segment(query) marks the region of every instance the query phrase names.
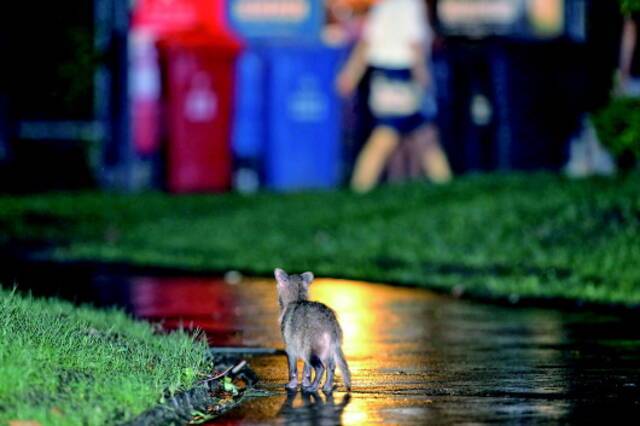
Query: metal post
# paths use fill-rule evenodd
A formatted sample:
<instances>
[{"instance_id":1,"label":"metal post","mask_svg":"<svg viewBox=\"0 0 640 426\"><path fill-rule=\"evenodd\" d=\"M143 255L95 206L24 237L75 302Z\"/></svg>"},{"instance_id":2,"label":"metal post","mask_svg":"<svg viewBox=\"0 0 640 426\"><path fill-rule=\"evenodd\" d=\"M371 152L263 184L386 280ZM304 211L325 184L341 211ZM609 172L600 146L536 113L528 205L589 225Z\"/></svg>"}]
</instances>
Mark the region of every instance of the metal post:
<instances>
[{"instance_id":1,"label":"metal post","mask_svg":"<svg viewBox=\"0 0 640 426\"><path fill-rule=\"evenodd\" d=\"M10 102L9 95L10 74L9 70L14 64L4 64L0 69L0 163L8 159L9 153L9 145L11 136L10 125L9 106ZM0 54L5 59L11 58L9 39L9 31L4 24L0 29Z\"/></svg>"},{"instance_id":2,"label":"metal post","mask_svg":"<svg viewBox=\"0 0 640 426\"><path fill-rule=\"evenodd\" d=\"M512 151L513 147L512 133L513 135L510 111L513 106L510 101L509 66L507 62L507 54L504 47L500 47L494 46L491 53L492 61L492 65L491 74L493 79L494 99L494 111L496 123L496 134L495 138L497 150L497 167L501 170L508 170L513 168Z\"/></svg>"},{"instance_id":3,"label":"metal post","mask_svg":"<svg viewBox=\"0 0 640 426\"><path fill-rule=\"evenodd\" d=\"M99 179L103 186L128 190L133 188L133 173L135 165L135 154L131 142L129 97L128 88L128 43L129 21L129 0L94 0L95 49L106 60L95 72L94 113L103 130L102 164Z\"/></svg>"},{"instance_id":4,"label":"metal post","mask_svg":"<svg viewBox=\"0 0 640 426\"><path fill-rule=\"evenodd\" d=\"M110 124L111 97L109 88L111 84L111 73L107 63L102 60L94 72L94 83L93 110L94 119L99 125L102 130L101 145L101 154L98 160L98 173L97 179L101 186L106 187L113 186L114 182L113 172L117 159L113 152L113 139ZM110 21L112 0L94 0L94 49L99 56L107 59L111 33L111 26Z\"/></svg>"},{"instance_id":5,"label":"metal post","mask_svg":"<svg viewBox=\"0 0 640 426\"><path fill-rule=\"evenodd\" d=\"M111 117L112 133L114 142L118 147L119 159L121 175L118 184L128 190L133 189L133 176L135 164L135 153L131 142L130 121L128 65L129 0L113 0L113 24L111 42L111 48L113 61L112 66L112 75L111 94L112 100Z\"/></svg>"}]
</instances>

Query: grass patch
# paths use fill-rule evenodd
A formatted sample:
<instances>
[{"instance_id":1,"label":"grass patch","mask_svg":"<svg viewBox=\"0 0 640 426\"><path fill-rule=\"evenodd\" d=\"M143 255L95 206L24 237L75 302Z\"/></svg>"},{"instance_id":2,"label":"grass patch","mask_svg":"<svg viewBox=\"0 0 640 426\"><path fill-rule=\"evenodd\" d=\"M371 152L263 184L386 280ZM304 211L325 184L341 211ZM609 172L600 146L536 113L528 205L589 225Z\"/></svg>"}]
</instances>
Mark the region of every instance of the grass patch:
<instances>
[{"instance_id":1,"label":"grass patch","mask_svg":"<svg viewBox=\"0 0 640 426\"><path fill-rule=\"evenodd\" d=\"M182 333L155 336L149 324L135 321L118 311L100 311L86 307L76 307L63 301L36 299L0 289L0 424L7 424L12 420L32 420L44 425L98 425L122 423L159 403L165 395L189 388L212 367L205 362L206 345Z\"/></svg>"},{"instance_id":2,"label":"grass patch","mask_svg":"<svg viewBox=\"0 0 640 426\"><path fill-rule=\"evenodd\" d=\"M465 176L446 186L437 187L420 184L383 188L362 196L345 191L277 195L264 193L250 198L232 194L215 195L168 196L163 194L115 195L96 193L63 194L0 198L0 235L4 235L5 244L43 242L53 245L44 255L47 259L119 262L211 271L237 270L267 276L276 265L292 271L313 270L317 275L418 285L448 291L455 288L474 295L505 298L566 298L602 303L639 304L640 300L640 182L638 174L615 178L572 181L551 174L520 175Z\"/></svg>"}]
</instances>

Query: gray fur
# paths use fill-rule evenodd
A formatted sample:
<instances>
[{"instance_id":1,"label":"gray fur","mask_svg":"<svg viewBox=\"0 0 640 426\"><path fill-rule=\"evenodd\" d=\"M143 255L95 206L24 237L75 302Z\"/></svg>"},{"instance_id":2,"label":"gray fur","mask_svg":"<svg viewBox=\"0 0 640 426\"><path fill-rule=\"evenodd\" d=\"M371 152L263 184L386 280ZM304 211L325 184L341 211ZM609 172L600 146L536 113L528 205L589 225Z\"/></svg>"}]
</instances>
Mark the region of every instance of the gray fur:
<instances>
[{"instance_id":1,"label":"gray fur","mask_svg":"<svg viewBox=\"0 0 640 426\"><path fill-rule=\"evenodd\" d=\"M296 389L298 381L296 364L298 359L304 362L302 390L315 392L326 369L327 375L323 388L324 392L331 392L333 388L334 371L337 364L340 369L347 391L351 388L350 372L341 348L342 342L342 331L333 310L321 303L308 300L308 289L314 278L312 272L306 272L300 275L289 275L283 270L278 268L273 272L276 278L280 311L280 327L286 349L289 365L289 383L285 386L289 389ZM311 382L311 370L315 370L315 379Z\"/></svg>"}]
</instances>

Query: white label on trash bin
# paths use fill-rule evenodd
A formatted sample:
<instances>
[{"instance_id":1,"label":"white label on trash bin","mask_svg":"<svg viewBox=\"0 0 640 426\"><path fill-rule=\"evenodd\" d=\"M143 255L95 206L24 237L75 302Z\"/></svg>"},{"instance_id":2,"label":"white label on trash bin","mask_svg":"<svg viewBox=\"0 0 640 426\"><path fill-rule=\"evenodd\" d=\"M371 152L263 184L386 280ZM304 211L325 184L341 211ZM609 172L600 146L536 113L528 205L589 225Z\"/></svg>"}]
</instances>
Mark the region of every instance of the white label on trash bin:
<instances>
[{"instance_id":1,"label":"white label on trash bin","mask_svg":"<svg viewBox=\"0 0 640 426\"><path fill-rule=\"evenodd\" d=\"M240 21L250 22L254 21L263 22L300 22L307 18L310 12L310 5L308 0L236 0L232 7L233 16Z\"/></svg>"},{"instance_id":2,"label":"white label on trash bin","mask_svg":"<svg viewBox=\"0 0 640 426\"><path fill-rule=\"evenodd\" d=\"M300 79L296 88L291 94L287 103L290 117L295 121L314 122L325 120L328 116L329 109L327 95L322 91L314 77L307 76Z\"/></svg>"},{"instance_id":3,"label":"white label on trash bin","mask_svg":"<svg viewBox=\"0 0 640 426\"><path fill-rule=\"evenodd\" d=\"M186 96L184 108L184 115L187 120L193 122L205 122L212 121L216 116L218 105L218 99L211 87L210 76L203 72L198 72L193 78L191 86Z\"/></svg>"}]
</instances>

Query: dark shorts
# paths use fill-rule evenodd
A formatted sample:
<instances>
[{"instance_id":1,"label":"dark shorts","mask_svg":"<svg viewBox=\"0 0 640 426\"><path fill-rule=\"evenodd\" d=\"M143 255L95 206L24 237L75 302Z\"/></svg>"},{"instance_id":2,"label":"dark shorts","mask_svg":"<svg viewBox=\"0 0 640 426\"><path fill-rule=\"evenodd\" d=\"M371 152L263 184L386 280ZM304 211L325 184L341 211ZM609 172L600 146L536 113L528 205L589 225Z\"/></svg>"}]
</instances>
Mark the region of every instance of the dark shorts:
<instances>
[{"instance_id":1,"label":"dark shorts","mask_svg":"<svg viewBox=\"0 0 640 426\"><path fill-rule=\"evenodd\" d=\"M417 113L409 116L376 117L374 115L376 126L383 126L391 128L403 135L409 134L428 122L421 114Z\"/></svg>"},{"instance_id":2,"label":"dark shorts","mask_svg":"<svg viewBox=\"0 0 640 426\"><path fill-rule=\"evenodd\" d=\"M423 125L435 121L437 114L437 105L434 91L428 89L421 94L420 105L416 110L408 114L385 114L377 113L372 108L372 114L374 118L376 126L384 126L392 128L402 135L407 134L412 132ZM388 81L399 84L412 84L412 74L410 69L391 69L375 67L371 67L372 82L376 76L382 76Z\"/></svg>"}]
</instances>

